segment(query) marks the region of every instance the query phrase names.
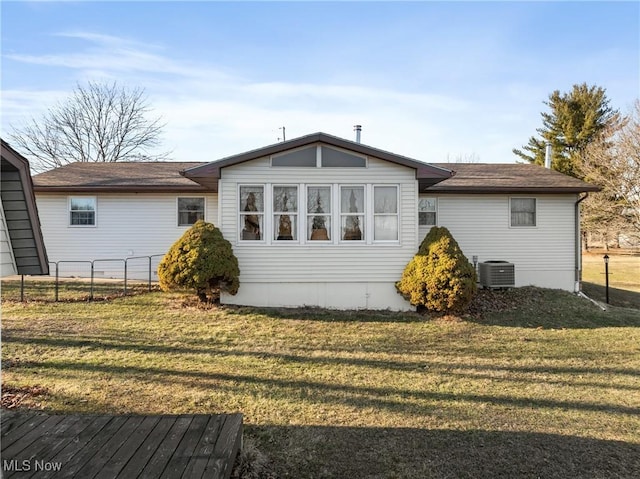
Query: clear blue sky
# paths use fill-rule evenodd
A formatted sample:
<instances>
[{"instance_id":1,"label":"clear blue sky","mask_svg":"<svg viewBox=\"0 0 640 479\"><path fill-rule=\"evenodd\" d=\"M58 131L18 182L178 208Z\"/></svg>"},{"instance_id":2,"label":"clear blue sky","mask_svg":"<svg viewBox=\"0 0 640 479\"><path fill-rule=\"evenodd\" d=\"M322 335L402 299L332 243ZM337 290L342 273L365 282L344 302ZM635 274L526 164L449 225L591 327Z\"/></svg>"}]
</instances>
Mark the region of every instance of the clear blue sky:
<instances>
[{"instance_id":1,"label":"clear blue sky","mask_svg":"<svg viewBox=\"0 0 640 479\"><path fill-rule=\"evenodd\" d=\"M540 114L551 91L569 91L573 84L585 82L605 88L612 106L626 112L640 95L640 2L629 2L105 2L1 2L2 31L2 136L67 97L76 85L90 80L112 81L146 90L153 113L165 120L164 146L177 161L210 161L277 142L285 125L287 139L319 131L353 140L353 124L363 124L362 143L429 162L454 161L459 158L483 162L516 162L511 148L522 146L541 124Z\"/></svg>"}]
</instances>

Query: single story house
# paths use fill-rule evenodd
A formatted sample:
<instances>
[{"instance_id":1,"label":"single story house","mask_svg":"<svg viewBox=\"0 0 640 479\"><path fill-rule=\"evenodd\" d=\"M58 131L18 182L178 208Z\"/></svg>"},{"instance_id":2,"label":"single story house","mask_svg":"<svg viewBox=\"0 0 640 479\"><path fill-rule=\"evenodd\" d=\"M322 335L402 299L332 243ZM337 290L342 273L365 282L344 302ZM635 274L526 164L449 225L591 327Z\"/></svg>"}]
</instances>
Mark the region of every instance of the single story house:
<instances>
[{"instance_id":1,"label":"single story house","mask_svg":"<svg viewBox=\"0 0 640 479\"><path fill-rule=\"evenodd\" d=\"M394 285L431 226L447 226L471 262L501 260L515 264L515 286L533 285L575 291L580 283L579 202L596 187L540 166L520 164L430 164L323 133L316 133L207 163L152 162L140 163L74 163L33 177L47 247L52 261L126 257L163 253L199 218L214 223L231 243L240 265L240 290L236 296L222 295L223 303L264 306L315 306L348 309L356 308L406 310L413 309L396 291Z\"/></svg>"},{"instance_id":2,"label":"single story house","mask_svg":"<svg viewBox=\"0 0 640 479\"><path fill-rule=\"evenodd\" d=\"M30 172L29 162L6 142L0 139L1 146L0 187L1 204L0 209L0 277L18 274L25 275L49 275L49 268L47 254L43 240Z\"/></svg>"}]
</instances>

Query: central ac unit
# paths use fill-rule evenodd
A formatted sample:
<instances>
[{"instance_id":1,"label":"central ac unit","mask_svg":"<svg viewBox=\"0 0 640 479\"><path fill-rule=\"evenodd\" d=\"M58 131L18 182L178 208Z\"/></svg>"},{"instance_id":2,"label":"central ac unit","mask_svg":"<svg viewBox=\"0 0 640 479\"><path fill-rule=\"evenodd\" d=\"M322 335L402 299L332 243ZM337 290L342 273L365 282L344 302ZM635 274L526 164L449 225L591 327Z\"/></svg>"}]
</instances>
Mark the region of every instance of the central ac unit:
<instances>
[{"instance_id":1,"label":"central ac unit","mask_svg":"<svg viewBox=\"0 0 640 479\"><path fill-rule=\"evenodd\" d=\"M515 265L506 261L488 261L479 263L479 279L481 286L489 288L498 288L515 287Z\"/></svg>"}]
</instances>

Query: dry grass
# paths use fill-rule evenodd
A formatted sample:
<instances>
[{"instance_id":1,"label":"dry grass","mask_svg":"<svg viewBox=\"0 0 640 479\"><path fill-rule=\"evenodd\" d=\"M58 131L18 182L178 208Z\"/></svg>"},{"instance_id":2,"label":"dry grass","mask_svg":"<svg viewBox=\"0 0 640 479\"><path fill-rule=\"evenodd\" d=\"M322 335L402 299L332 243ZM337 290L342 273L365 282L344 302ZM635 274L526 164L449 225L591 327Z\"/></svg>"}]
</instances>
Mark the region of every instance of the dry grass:
<instances>
[{"instance_id":1,"label":"dry grass","mask_svg":"<svg viewBox=\"0 0 640 479\"><path fill-rule=\"evenodd\" d=\"M614 251L609 251L610 261L609 266L610 304L618 306L640 309L640 255L618 254ZM606 297L605 288L605 270L603 258L603 253L583 254L583 288L586 294L604 303Z\"/></svg>"},{"instance_id":2,"label":"dry grass","mask_svg":"<svg viewBox=\"0 0 640 479\"><path fill-rule=\"evenodd\" d=\"M244 413L246 438L253 440L265 476L307 478L588 477L632 477L640 468L640 371L640 311L614 308L607 313L567 293L527 288L483 298L487 302L472 317L430 319L420 315L383 312L339 312L310 309L286 310L200 307L178 294L155 293L95 303L4 303L2 335L3 382L10 388L44 387L48 393L36 399L42 409L58 413Z\"/></svg>"}]
</instances>

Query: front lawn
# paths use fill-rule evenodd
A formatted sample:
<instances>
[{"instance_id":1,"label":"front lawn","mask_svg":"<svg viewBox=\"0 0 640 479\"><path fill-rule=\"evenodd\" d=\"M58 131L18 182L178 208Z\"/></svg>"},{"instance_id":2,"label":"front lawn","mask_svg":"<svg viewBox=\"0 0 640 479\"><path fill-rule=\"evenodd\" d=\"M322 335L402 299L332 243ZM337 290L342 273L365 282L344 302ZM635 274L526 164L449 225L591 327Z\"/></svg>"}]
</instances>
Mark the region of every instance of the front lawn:
<instances>
[{"instance_id":1,"label":"front lawn","mask_svg":"<svg viewBox=\"0 0 640 479\"><path fill-rule=\"evenodd\" d=\"M640 310L615 308L605 313L587 301L562 292L528 288L504 293L487 294L473 317L429 319L414 313L364 312L335 312L311 309L281 310L246 308L201 308L185 295L153 293L93 303L3 303L2 342L3 382L15 406L39 408L55 413L244 413L246 443L253 443L268 459L273 478L336 478L633 477L640 469Z\"/></svg>"}]
</instances>

